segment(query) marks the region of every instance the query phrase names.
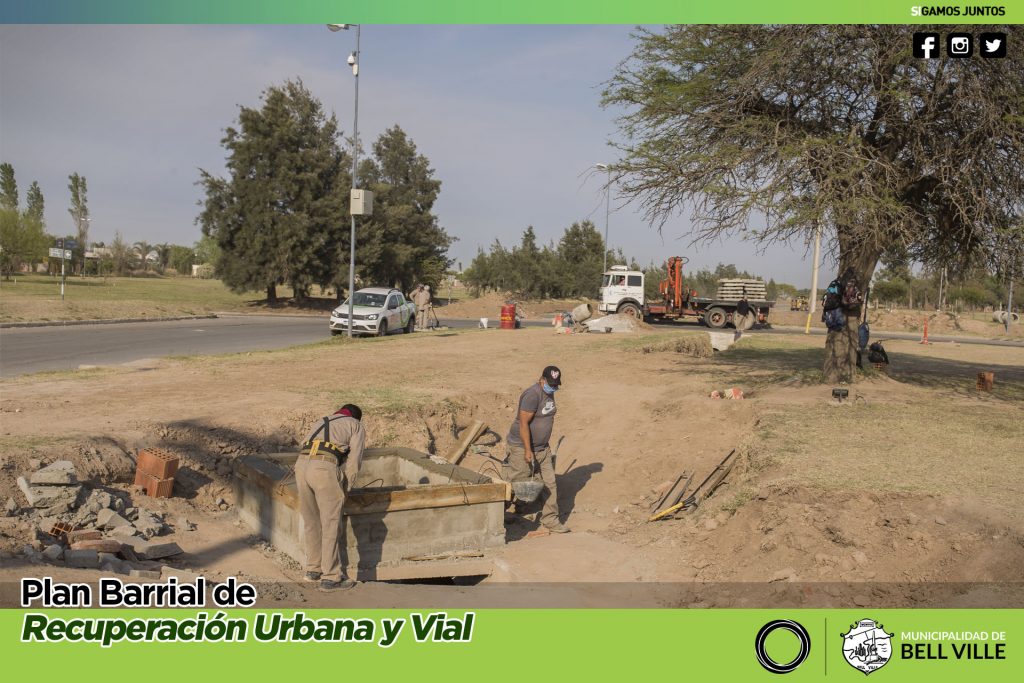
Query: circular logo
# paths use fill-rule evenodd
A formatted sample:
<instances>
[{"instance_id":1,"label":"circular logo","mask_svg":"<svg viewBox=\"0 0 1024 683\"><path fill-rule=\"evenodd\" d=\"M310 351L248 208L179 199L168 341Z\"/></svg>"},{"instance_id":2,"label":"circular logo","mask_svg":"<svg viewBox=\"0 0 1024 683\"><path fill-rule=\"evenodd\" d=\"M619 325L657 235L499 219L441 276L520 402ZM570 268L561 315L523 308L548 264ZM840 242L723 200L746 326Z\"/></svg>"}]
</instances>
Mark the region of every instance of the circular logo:
<instances>
[{"instance_id":1,"label":"circular logo","mask_svg":"<svg viewBox=\"0 0 1024 683\"><path fill-rule=\"evenodd\" d=\"M798 622L791 620L775 620L766 624L759 630L755 642L755 650L758 660L762 667L770 672L778 674L790 673L802 664L810 653L810 637L806 629ZM779 629L789 631L797 637L800 643L800 651L793 660L787 663L779 663L772 659L768 654L765 647L765 643L769 635Z\"/></svg>"}]
</instances>

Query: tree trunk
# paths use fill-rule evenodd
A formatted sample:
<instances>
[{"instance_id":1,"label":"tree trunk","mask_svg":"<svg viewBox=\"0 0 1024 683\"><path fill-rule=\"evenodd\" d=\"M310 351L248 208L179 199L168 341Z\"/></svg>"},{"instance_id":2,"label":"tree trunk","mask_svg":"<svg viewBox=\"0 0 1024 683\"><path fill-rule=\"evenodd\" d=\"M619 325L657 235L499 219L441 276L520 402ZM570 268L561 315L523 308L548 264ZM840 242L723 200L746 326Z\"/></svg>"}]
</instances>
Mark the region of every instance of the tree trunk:
<instances>
[{"instance_id":1,"label":"tree trunk","mask_svg":"<svg viewBox=\"0 0 1024 683\"><path fill-rule=\"evenodd\" d=\"M273 304L277 303L276 284L271 284L267 286L267 301L269 304Z\"/></svg>"},{"instance_id":2,"label":"tree trunk","mask_svg":"<svg viewBox=\"0 0 1024 683\"><path fill-rule=\"evenodd\" d=\"M826 340L823 370L823 380L827 383L852 382L856 380L858 341L858 329L863 308L859 306L849 310L844 309L847 320L845 329L838 331L829 331ZM862 293L866 291L880 254L872 250L867 250L862 247L858 249L843 249L842 241L840 245L841 252L839 268L840 276L848 267L852 268L858 285Z\"/></svg>"},{"instance_id":3,"label":"tree trunk","mask_svg":"<svg viewBox=\"0 0 1024 683\"><path fill-rule=\"evenodd\" d=\"M857 329L859 325L859 317L853 312L845 312L847 316L846 327L839 331L829 331L827 335L825 359L823 369L823 378L826 383L836 383L841 382L852 383L855 379L858 344L858 338Z\"/></svg>"}]
</instances>

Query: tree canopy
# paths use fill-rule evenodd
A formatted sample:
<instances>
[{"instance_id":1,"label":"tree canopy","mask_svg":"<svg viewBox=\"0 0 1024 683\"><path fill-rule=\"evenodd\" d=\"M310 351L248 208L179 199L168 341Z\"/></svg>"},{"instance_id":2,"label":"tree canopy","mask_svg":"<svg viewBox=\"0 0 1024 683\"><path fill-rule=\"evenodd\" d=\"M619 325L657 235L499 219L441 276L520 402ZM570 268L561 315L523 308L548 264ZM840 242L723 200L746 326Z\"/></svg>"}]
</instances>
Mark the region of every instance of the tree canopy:
<instances>
[{"instance_id":1,"label":"tree canopy","mask_svg":"<svg viewBox=\"0 0 1024 683\"><path fill-rule=\"evenodd\" d=\"M691 209L698 239L738 233L763 242L805 240L820 224L841 270L851 267L862 284L868 282L881 253L895 244L920 261L955 260L978 254L996 260L1007 242L1021 239L1020 215L1024 191L1024 46L1009 45L1006 59L916 59L911 50L913 32L932 29L915 26L670 26L659 32L640 30L634 52L607 84L604 105L621 107L622 161L615 166L622 195L640 202L650 220L659 225L681 210ZM829 334L825 379L853 378L856 315L845 332ZM975 32L988 29L973 25L962 29ZM933 29L947 33L958 28L945 26Z\"/></svg>"},{"instance_id":2,"label":"tree canopy","mask_svg":"<svg viewBox=\"0 0 1024 683\"><path fill-rule=\"evenodd\" d=\"M260 109L241 107L237 127L228 127L222 143L227 152L227 177L220 177L202 170L200 183L207 192L198 221L220 251L214 255L218 276L235 291L266 289L269 299L276 299L276 285L289 283L298 298L306 296L311 285L335 286L339 294L347 284L350 242L349 218L351 153L340 146L341 135L335 115L326 116L320 101L298 80L265 89ZM414 142L396 125L385 132L373 145L371 156L359 164L360 186L375 191L374 210L371 217L357 217L357 277L365 284L410 286L419 279L437 285L448 264L446 253L451 241L431 211L441 189L427 158L417 152ZM200 253L203 262L210 254Z\"/></svg>"},{"instance_id":3,"label":"tree canopy","mask_svg":"<svg viewBox=\"0 0 1024 683\"><path fill-rule=\"evenodd\" d=\"M14 167L8 163L1 163L0 168L0 272L8 277L24 264L32 264L45 260L50 239L45 232L45 226L42 214L42 196L37 183L33 182L28 193L28 209L21 212Z\"/></svg>"},{"instance_id":4,"label":"tree canopy","mask_svg":"<svg viewBox=\"0 0 1024 683\"><path fill-rule=\"evenodd\" d=\"M341 239L339 228L347 202L344 192L349 183L345 170L348 158L338 145L338 128L336 118L325 114L321 104L300 81L289 81L281 86L271 86L262 93L262 108L241 107L237 127L228 127L221 143L227 151L228 178L220 178L202 169L200 181L207 193L199 219L204 234L214 237L222 253L215 267L226 285L236 291L266 289L269 300L276 300L276 285L288 283L300 299L314 283L326 281L331 270L331 251L335 241Z\"/></svg>"},{"instance_id":5,"label":"tree canopy","mask_svg":"<svg viewBox=\"0 0 1024 683\"><path fill-rule=\"evenodd\" d=\"M374 209L372 217L357 218L357 270L364 282L399 287L406 291L420 281L437 288L449 264L447 251L453 240L440 225L432 209L440 193L441 183L435 176L428 159L417 151L416 145L400 127L396 125L388 129L373 143L371 156L360 164L360 185L374 192ZM347 238L336 258L346 265L349 259ZM333 282L340 287L347 282L347 267L338 272Z\"/></svg>"}]
</instances>

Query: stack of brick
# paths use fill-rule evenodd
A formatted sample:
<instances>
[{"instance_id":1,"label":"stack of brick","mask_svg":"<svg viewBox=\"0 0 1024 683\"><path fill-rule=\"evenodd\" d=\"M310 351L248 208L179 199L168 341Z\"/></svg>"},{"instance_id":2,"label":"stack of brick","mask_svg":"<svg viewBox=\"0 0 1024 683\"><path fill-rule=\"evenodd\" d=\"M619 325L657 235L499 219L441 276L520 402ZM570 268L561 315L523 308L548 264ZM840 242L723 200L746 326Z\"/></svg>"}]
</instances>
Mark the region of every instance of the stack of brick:
<instances>
[{"instance_id":1,"label":"stack of brick","mask_svg":"<svg viewBox=\"0 0 1024 683\"><path fill-rule=\"evenodd\" d=\"M155 448L145 448L138 451L135 485L143 487L148 495L155 498L170 497L172 493L174 478L179 466L179 457L165 449Z\"/></svg>"}]
</instances>

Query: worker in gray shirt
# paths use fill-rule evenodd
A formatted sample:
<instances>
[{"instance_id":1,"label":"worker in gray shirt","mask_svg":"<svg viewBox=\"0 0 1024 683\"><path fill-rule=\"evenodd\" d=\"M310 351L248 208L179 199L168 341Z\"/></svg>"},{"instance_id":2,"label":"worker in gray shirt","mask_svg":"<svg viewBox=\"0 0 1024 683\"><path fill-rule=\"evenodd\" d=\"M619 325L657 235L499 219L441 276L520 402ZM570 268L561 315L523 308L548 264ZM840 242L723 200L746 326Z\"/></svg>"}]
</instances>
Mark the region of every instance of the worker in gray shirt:
<instances>
[{"instance_id":1,"label":"worker in gray shirt","mask_svg":"<svg viewBox=\"0 0 1024 683\"><path fill-rule=\"evenodd\" d=\"M508 432L504 476L507 481L514 482L531 478L534 472L539 472L546 489L541 494L543 500L540 521L543 526L552 532L563 533L570 531L559 519L558 497L553 461L548 447L557 410L555 395L562 382L562 372L555 366L548 366L543 370L541 378L521 394L516 415Z\"/></svg>"},{"instance_id":2,"label":"worker in gray shirt","mask_svg":"<svg viewBox=\"0 0 1024 683\"><path fill-rule=\"evenodd\" d=\"M365 444L365 431L361 423L361 408L352 404L347 404L330 416L325 417L314 428L301 446L302 450L296 462L295 472L300 514L304 525L305 579L309 581L319 581L321 590L334 590L352 588L356 583L345 576L345 569L341 564L339 540L342 530L342 513L347 491L354 481L360 466Z\"/></svg>"}]
</instances>

